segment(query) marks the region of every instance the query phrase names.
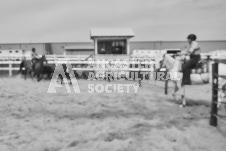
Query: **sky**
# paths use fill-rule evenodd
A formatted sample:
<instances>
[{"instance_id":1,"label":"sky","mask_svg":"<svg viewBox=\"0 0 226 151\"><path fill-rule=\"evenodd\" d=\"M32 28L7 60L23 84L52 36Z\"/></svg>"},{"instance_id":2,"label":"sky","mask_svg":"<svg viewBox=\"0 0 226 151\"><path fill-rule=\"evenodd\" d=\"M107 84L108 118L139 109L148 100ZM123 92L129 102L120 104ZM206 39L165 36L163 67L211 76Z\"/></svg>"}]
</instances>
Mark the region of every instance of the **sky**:
<instances>
[{"instance_id":1,"label":"sky","mask_svg":"<svg viewBox=\"0 0 226 151\"><path fill-rule=\"evenodd\" d=\"M130 40L135 41L173 41L177 40L182 41L186 40L187 35L191 33L197 34L198 40L226 40L226 16L226 0L0 0L0 43L54 42L83 42L90 41L90 28L132 28L136 36Z\"/></svg>"}]
</instances>

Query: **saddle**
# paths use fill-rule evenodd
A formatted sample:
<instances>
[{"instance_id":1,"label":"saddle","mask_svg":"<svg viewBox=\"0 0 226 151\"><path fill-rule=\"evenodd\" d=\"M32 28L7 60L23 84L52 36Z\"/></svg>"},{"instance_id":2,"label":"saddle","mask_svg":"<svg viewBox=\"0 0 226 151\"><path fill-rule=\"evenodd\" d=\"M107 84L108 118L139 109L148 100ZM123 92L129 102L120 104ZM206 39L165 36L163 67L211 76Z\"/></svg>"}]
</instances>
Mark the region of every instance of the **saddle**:
<instances>
[{"instance_id":1,"label":"saddle","mask_svg":"<svg viewBox=\"0 0 226 151\"><path fill-rule=\"evenodd\" d=\"M208 73L209 72L208 69L208 60L206 59L201 59L195 66L191 68L191 74L197 74ZM186 62L186 60L185 60L183 64L187 63Z\"/></svg>"},{"instance_id":2,"label":"saddle","mask_svg":"<svg viewBox=\"0 0 226 151\"><path fill-rule=\"evenodd\" d=\"M41 59L36 58L32 58L31 60L32 64L38 63L37 62Z\"/></svg>"},{"instance_id":3,"label":"saddle","mask_svg":"<svg viewBox=\"0 0 226 151\"><path fill-rule=\"evenodd\" d=\"M199 73L199 74L203 73L207 73L208 71L208 61L205 59L203 59L199 61L193 69L192 67L191 73Z\"/></svg>"}]
</instances>

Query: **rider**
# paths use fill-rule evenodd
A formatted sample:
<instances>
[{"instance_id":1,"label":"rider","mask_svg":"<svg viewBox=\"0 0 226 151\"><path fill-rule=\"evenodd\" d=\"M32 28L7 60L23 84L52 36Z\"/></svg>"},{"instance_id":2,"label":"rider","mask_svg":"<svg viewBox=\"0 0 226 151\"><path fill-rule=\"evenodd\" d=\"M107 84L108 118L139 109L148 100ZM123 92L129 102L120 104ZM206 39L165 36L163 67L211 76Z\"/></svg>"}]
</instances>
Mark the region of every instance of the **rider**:
<instances>
[{"instance_id":1,"label":"rider","mask_svg":"<svg viewBox=\"0 0 226 151\"><path fill-rule=\"evenodd\" d=\"M189 45L189 46L186 50L181 53L181 55L190 55L190 60L187 61L184 65L182 69L183 74L182 85L189 84L191 84L190 76L191 72L191 69L195 67L200 60L201 59L200 54L200 47L198 46L198 42L196 42L197 36L194 34L190 34L190 36L189 34L187 38Z\"/></svg>"},{"instance_id":2,"label":"rider","mask_svg":"<svg viewBox=\"0 0 226 151\"><path fill-rule=\"evenodd\" d=\"M40 59L39 55L37 54L35 48L32 48L31 58L33 59L31 59L32 65L32 69L34 69L35 62Z\"/></svg>"}]
</instances>

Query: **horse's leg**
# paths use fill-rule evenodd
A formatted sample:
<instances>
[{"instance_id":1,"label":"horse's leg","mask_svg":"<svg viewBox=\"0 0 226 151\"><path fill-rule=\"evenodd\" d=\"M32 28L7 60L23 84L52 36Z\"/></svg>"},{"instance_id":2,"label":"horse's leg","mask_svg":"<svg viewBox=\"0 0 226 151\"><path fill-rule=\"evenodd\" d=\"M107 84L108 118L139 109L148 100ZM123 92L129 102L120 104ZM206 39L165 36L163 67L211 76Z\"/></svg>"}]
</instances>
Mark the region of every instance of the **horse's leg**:
<instances>
[{"instance_id":1,"label":"horse's leg","mask_svg":"<svg viewBox=\"0 0 226 151\"><path fill-rule=\"evenodd\" d=\"M71 79L69 73L65 73L67 83L71 85L72 84ZM82 79L82 74L81 77Z\"/></svg>"},{"instance_id":2,"label":"horse's leg","mask_svg":"<svg viewBox=\"0 0 226 151\"><path fill-rule=\"evenodd\" d=\"M34 72L35 71L31 70L31 75L33 81L34 76Z\"/></svg>"},{"instance_id":3,"label":"horse's leg","mask_svg":"<svg viewBox=\"0 0 226 151\"><path fill-rule=\"evenodd\" d=\"M185 107L186 105L185 91L185 85L181 88L183 89L183 93L181 97L181 102L182 100L180 107Z\"/></svg>"},{"instance_id":4,"label":"horse's leg","mask_svg":"<svg viewBox=\"0 0 226 151\"><path fill-rule=\"evenodd\" d=\"M172 95L173 95L173 98L174 96L176 100L181 103L183 99L184 94L185 94L184 90L184 86L182 86L182 75L178 74L177 76L178 76L176 80L173 80L174 84L175 84L174 91ZM179 98L177 97L176 99L176 95L177 95L181 96Z\"/></svg>"},{"instance_id":5,"label":"horse's leg","mask_svg":"<svg viewBox=\"0 0 226 151\"><path fill-rule=\"evenodd\" d=\"M40 80L43 79L44 79L44 74L42 73L40 73Z\"/></svg>"},{"instance_id":6,"label":"horse's leg","mask_svg":"<svg viewBox=\"0 0 226 151\"><path fill-rule=\"evenodd\" d=\"M173 81L174 85L175 85L174 90L172 94L172 95L178 103L179 102L182 100L180 98L178 99L179 98L175 96L180 95L181 96L183 95L179 93L180 94L177 94L179 90L180 91L181 90L180 83L179 81Z\"/></svg>"},{"instance_id":7,"label":"horse's leg","mask_svg":"<svg viewBox=\"0 0 226 151\"><path fill-rule=\"evenodd\" d=\"M63 76L62 75L58 75L58 77L60 80L61 86L63 83Z\"/></svg>"},{"instance_id":8,"label":"horse's leg","mask_svg":"<svg viewBox=\"0 0 226 151\"><path fill-rule=\"evenodd\" d=\"M47 75L45 79L47 80L50 79L50 74L48 72Z\"/></svg>"},{"instance_id":9,"label":"horse's leg","mask_svg":"<svg viewBox=\"0 0 226 151\"><path fill-rule=\"evenodd\" d=\"M40 79L40 73L38 71L37 76L37 80L39 83Z\"/></svg>"},{"instance_id":10,"label":"horse's leg","mask_svg":"<svg viewBox=\"0 0 226 151\"><path fill-rule=\"evenodd\" d=\"M178 86L178 82L175 82L175 84L174 93L175 93L179 90Z\"/></svg>"},{"instance_id":11,"label":"horse's leg","mask_svg":"<svg viewBox=\"0 0 226 151\"><path fill-rule=\"evenodd\" d=\"M29 74L30 76L30 72L29 68L26 72L26 78Z\"/></svg>"},{"instance_id":12,"label":"horse's leg","mask_svg":"<svg viewBox=\"0 0 226 151\"><path fill-rule=\"evenodd\" d=\"M45 79L46 80L50 79L49 78L49 73L47 73Z\"/></svg>"},{"instance_id":13,"label":"horse's leg","mask_svg":"<svg viewBox=\"0 0 226 151\"><path fill-rule=\"evenodd\" d=\"M38 82L39 80L39 73L36 74L37 80Z\"/></svg>"},{"instance_id":14,"label":"horse's leg","mask_svg":"<svg viewBox=\"0 0 226 151\"><path fill-rule=\"evenodd\" d=\"M109 76L108 77L108 82L111 82L111 80Z\"/></svg>"},{"instance_id":15,"label":"horse's leg","mask_svg":"<svg viewBox=\"0 0 226 151\"><path fill-rule=\"evenodd\" d=\"M24 75L24 80L26 80L27 74L27 72L29 71L25 70Z\"/></svg>"},{"instance_id":16,"label":"horse's leg","mask_svg":"<svg viewBox=\"0 0 226 151\"><path fill-rule=\"evenodd\" d=\"M40 79L39 82L42 78L43 80L43 73L40 73Z\"/></svg>"},{"instance_id":17,"label":"horse's leg","mask_svg":"<svg viewBox=\"0 0 226 151\"><path fill-rule=\"evenodd\" d=\"M173 81L174 85L175 85L174 90L173 94L172 92L173 97L175 97L176 93L179 89L178 86L177 81Z\"/></svg>"},{"instance_id":18,"label":"horse's leg","mask_svg":"<svg viewBox=\"0 0 226 151\"><path fill-rule=\"evenodd\" d=\"M66 74L66 79L67 79L70 85L72 85L71 77L69 73Z\"/></svg>"},{"instance_id":19,"label":"horse's leg","mask_svg":"<svg viewBox=\"0 0 226 151\"><path fill-rule=\"evenodd\" d=\"M33 81L32 71L31 69L29 72L29 74L30 76Z\"/></svg>"},{"instance_id":20,"label":"horse's leg","mask_svg":"<svg viewBox=\"0 0 226 151\"><path fill-rule=\"evenodd\" d=\"M36 76L37 78L37 74L38 73L34 72L33 77L35 77Z\"/></svg>"},{"instance_id":21,"label":"horse's leg","mask_svg":"<svg viewBox=\"0 0 226 151\"><path fill-rule=\"evenodd\" d=\"M49 80L51 80L53 76L53 73L50 73L49 78Z\"/></svg>"}]
</instances>

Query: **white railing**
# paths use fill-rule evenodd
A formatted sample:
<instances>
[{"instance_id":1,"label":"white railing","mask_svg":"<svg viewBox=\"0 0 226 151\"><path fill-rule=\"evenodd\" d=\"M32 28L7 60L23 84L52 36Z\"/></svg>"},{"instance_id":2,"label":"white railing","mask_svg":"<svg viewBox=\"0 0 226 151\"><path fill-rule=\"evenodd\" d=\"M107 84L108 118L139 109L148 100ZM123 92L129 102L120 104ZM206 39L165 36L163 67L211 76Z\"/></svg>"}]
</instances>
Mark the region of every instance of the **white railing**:
<instances>
[{"instance_id":1,"label":"white railing","mask_svg":"<svg viewBox=\"0 0 226 151\"><path fill-rule=\"evenodd\" d=\"M24 57L28 60L31 60L31 57L27 55L17 54L1 54L0 57L0 71L9 71L9 76L12 76L12 71L19 70L19 67L12 67L16 65L19 66L21 62ZM89 62L84 60L90 56L91 55L46 55L46 58L50 64L67 63L69 61L74 64L85 64ZM4 66L1 66L2 65Z\"/></svg>"},{"instance_id":2,"label":"white railing","mask_svg":"<svg viewBox=\"0 0 226 151\"><path fill-rule=\"evenodd\" d=\"M84 60L90 56L91 55L45 55L48 61L49 60L62 60L66 59L75 60ZM23 57L24 59L24 57L29 60L30 58L31 60L31 57L27 55L17 54L1 54L0 57L0 61L13 61L11 60L15 61L22 60Z\"/></svg>"},{"instance_id":3,"label":"white railing","mask_svg":"<svg viewBox=\"0 0 226 151\"><path fill-rule=\"evenodd\" d=\"M95 57L91 58L87 60L87 58L91 56L89 55L46 55L49 64L69 63L72 64L76 65L83 64L91 65L102 64L115 64L120 63L125 64L125 60L126 61L127 67L120 69L112 69L115 70L134 71L153 71L153 67L155 63L155 58L153 57L144 57L124 55L117 57L119 56L115 56L113 57L118 58L120 57L121 62L117 60L118 61L112 61L104 60L106 61L95 60ZM21 62L23 56L21 55L14 55L6 56L0 55L0 71L3 70L9 71L9 76L12 76L12 71L15 70L19 70L19 67L13 67L16 65L18 66ZM128 66L132 64L139 64L152 66L152 68L146 69L148 68L141 69L143 68L131 68ZM94 70L107 70L109 69L104 69L86 68L73 68L73 70L81 70L85 71ZM202 58L204 58L211 55L208 53L204 54L202 54ZM26 59L30 59L32 58L26 57ZM101 58L100 56L96 58ZM2 65L4 65L4 67L1 66ZM104 58L104 56L101 57Z\"/></svg>"},{"instance_id":4,"label":"white railing","mask_svg":"<svg viewBox=\"0 0 226 151\"><path fill-rule=\"evenodd\" d=\"M63 61L59 62L56 63L56 62L51 61L48 63L53 64L65 63L76 64L87 64L88 66L91 65L104 64L104 67L102 66L100 66L104 68L96 68L94 65L94 67L84 68L80 68L76 67L75 69L74 67L71 69L78 71L78 70L85 71L110 71L108 70L115 71L137 71L150 72L154 70L154 62L150 62L134 61L136 62L132 61L128 62L129 63L121 68L112 68L110 69L106 68L106 65L110 62L96 61L71 61L67 62ZM0 67L0 71L3 70L9 71L9 76L12 76L12 71L19 70L19 67L13 67L13 65L18 65L22 62L20 61L0 61L0 66L1 64L6 65L8 65L8 68L7 66L3 67ZM131 64L143 64L143 65L147 64L152 67L150 68L144 68L140 67L136 68L130 68L129 65ZM117 62L111 62L113 64Z\"/></svg>"},{"instance_id":5,"label":"white railing","mask_svg":"<svg viewBox=\"0 0 226 151\"><path fill-rule=\"evenodd\" d=\"M128 66L124 66L121 68L110 68L110 69L105 66L97 67L93 66L95 67L81 68L83 67L73 67L72 69L76 71L104 71L138 71L149 72L154 71L154 66L151 66L151 68L144 68L140 67L136 68L131 68ZM7 62L0 62L0 64L8 64L8 66L4 67L0 67L0 71L2 70L9 71L9 76L12 76L12 71L19 70L19 67L11 67L15 64L19 65L21 63L17 61L9 61ZM88 61L87 64L88 65L89 65ZM104 68L101 68L102 67Z\"/></svg>"}]
</instances>

